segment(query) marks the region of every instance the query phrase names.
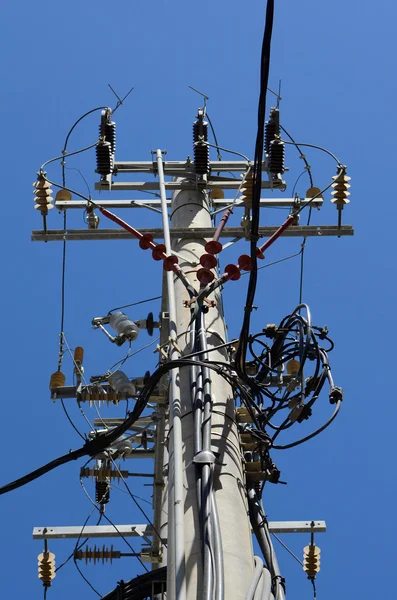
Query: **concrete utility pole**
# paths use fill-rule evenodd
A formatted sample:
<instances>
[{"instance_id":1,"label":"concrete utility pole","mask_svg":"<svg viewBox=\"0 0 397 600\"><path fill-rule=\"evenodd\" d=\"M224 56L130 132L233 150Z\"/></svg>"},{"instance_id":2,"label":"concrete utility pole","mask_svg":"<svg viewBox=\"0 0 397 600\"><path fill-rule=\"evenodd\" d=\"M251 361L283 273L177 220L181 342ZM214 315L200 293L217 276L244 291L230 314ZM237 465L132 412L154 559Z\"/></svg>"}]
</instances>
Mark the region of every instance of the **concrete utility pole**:
<instances>
[{"instance_id":1,"label":"concrete utility pole","mask_svg":"<svg viewBox=\"0 0 397 600\"><path fill-rule=\"evenodd\" d=\"M155 151L152 161L138 162L114 161L114 145L100 139L97 146L97 171L102 176L94 189L138 192L154 190L160 193L160 199L74 200L66 188L55 198L55 207L62 211L81 209L87 211L87 229L50 230L45 226L32 234L33 241L114 240L121 239L140 240L135 252L145 251L142 261L163 261L163 285L160 323L160 366L148 379L138 377L130 381L125 373L118 373L130 391L119 390L108 374L92 377L88 383L83 377L81 348L79 363L75 360L76 384L65 385L65 376L59 371L51 375L51 399L75 399L79 402L118 402L133 397L139 410L126 421L125 417L94 419L93 438L102 427L121 427L131 441L120 450L104 445L101 454L93 456L96 467L82 469L81 476L96 479L96 506L108 504L111 480L132 476L154 477L153 523L106 526L74 527L35 528L33 537L47 541L58 538L97 538L139 536L147 544L137 556L152 564L153 570L128 582L142 599L149 596L154 600L285 600L284 582L279 569L269 533L325 532L325 524L319 521L267 523L255 485L273 478L268 465L256 449L259 443L250 438L250 423L259 422L246 406L236 410L233 386L244 396L243 384L231 370L220 286L199 302L197 295L216 273L216 255L222 248L218 238L249 239L252 202L251 162L247 160L231 161L209 161L203 109L199 109L198 119L194 124L194 160L164 162L162 150ZM261 253L280 236L309 237L354 235L351 225L301 226L295 222L295 215L290 215L283 225L259 227L259 235L269 239L257 250ZM162 226L140 232L107 209L143 207L162 213ZM260 198L259 206L291 208L291 213L306 205L321 208L323 197L311 187L309 198ZM122 472L111 457L117 450L122 458L154 458L154 474ZM111 341L122 344L126 333L111 322L114 313L92 319ZM35 186L36 201L45 219L51 199L50 183L41 172ZM271 172L265 160L261 168L269 177L262 180L262 189L285 189L281 171ZM123 553L105 548L81 551L76 559L121 558ZM250 268L247 255L240 255L237 264L228 264L219 284ZM128 322L132 332L144 327L152 336L154 323L153 316L133 322L124 313L116 313ZM225 226L232 205L244 210L242 226ZM148 181L112 181L113 172L119 175L143 173L151 177ZM266 385L278 388L292 382L293 373L280 377L270 374ZM102 117L107 137L114 142L115 131L109 108ZM307 551L313 578L318 570L318 550L312 544ZM122 585L105 596L109 600L123 600L130 598ZM227 207L222 223L215 232L212 220L213 214ZM253 554L251 525L266 563ZM97 211L120 226L107 228L105 218L98 229ZM41 559L44 572L50 571L45 550ZM109 323L119 335L115 338L104 327ZM224 199L222 190L233 191L228 199ZM244 174L242 178L227 176L229 172ZM41 578L48 588L52 580ZM223 366L223 377L215 370ZM240 422L249 426L239 431Z\"/></svg>"},{"instance_id":2,"label":"concrete utility pole","mask_svg":"<svg viewBox=\"0 0 397 600\"><path fill-rule=\"evenodd\" d=\"M220 376L211 371L213 402L213 411L211 431L212 450L219 459L214 467L214 487L219 516L224 558L225 586L225 598L232 600L242 600L248 590L254 567L250 525L244 487L242 462L237 428L234 416L235 411L232 387ZM198 507L196 495L196 476L194 462L194 436L191 399L192 387L188 369L180 369L179 389L181 400L183 451L186 585L186 600L195 600L202 597L203 578L202 567L202 548L203 542L198 519ZM199 258L205 252L204 247L208 239L189 237L189 229L212 227L208 195L203 191L197 191L196 181L187 179L182 182L190 188L174 192L171 205L171 228L183 228L186 233L182 238L173 241L172 251L186 260L179 263L184 271L194 270L187 275L195 288L200 287L192 263L199 264ZM215 303L206 316L206 333L208 350L227 341L220 292L216 292L212 298ZM183 354L189 354L189 337L181 334L187 330L191 316L184 304L189 298L184 285L176 278L175 287L178 345ZM211 360L228 361L227 349L211 352ZM170 568L169 577L174 576Z\"/></svg>"}]
</instances>

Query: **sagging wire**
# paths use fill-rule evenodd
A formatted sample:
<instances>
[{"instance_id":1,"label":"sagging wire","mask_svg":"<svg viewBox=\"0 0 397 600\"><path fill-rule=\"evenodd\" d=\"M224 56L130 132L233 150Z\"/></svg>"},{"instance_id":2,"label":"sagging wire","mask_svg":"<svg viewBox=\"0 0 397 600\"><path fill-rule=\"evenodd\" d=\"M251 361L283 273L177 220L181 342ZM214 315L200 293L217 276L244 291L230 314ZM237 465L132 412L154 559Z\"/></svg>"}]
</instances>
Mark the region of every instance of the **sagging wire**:
<instances>
[{"instance_id":1,"label":"sagging wire","mask_svg":"<svg viewBox=\"0 0 397 600\"><path fill-rule=\"evenodd\" d=\"M130 346L129 351L127 354L124 358L117 362L107 371L107 373L108 377L121 368L127 360L141 352L151 346L155 344L160 340L160 336L157 337L157 338L145 345L139 349L132 353L130 351L131 347ZM117 367L116 369L114 368Z\"/></svg>"},{"instance_id":2,"label":"sagging wire","mask_svg":"<svg viewBox=\"0 0 397 600\"><path fill-rule=\"evenodd\" d=\"M251 171L252 167L250 165L247 170L244 174L240 184L237 190L233 200L231 204L214 211L212 211L211 215L212 217L219 213L227 210L231 210L233 213L233 209L237 202L239 194L240 194L241 190L247 179Z\"/></svg>"},{"instance_id":3,"label":"sagging wire","mask_svg":"<svg viewBox=\"0 0 397 600\"><path fill-rule=\"evenodd\" d=\"M109 311L108 314L109 315L116 311L121 310L121 309L134 306L153 301L160 299L162 299L162 296L157 296L148 299L142 300L125 305L114 308Z\"/></svg>"}]
</instances>

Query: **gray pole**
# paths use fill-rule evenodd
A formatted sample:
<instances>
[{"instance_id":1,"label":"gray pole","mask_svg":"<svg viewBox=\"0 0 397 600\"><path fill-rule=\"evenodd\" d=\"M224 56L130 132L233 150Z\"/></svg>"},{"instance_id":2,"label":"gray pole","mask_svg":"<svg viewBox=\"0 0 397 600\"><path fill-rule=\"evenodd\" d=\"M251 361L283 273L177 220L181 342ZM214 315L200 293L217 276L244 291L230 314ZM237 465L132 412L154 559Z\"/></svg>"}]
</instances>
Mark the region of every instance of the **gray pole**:
<instances>
[{"instance_id":1,"label":"gray pole","mask_svg":"<svg viewBox=\"0 0 397 600\"><path fill-rule=\"evenodd\" d=\"M240 600L245 597L250 585L254 569L251 530L249 521L238 432L234 417L234 403L232 388L222 377L210 370L210 383L212 398L212 409L210 447L219 459L213 467L213 499L207 500L205 509L211 513L213 526L208 534L214 542L214 565L224 565L224 591L219 591L218 595L228 600ZM183 367L180 371L179 385L181 408L184 505L184 541L186 573L186 600L195 600L207 597L210 584L203 574L203 537L199 522L199 512L196 488L197 482L196 467L193 461L195 450L195 434L192 410L192 391L191 370ZM189 238L189 229L212 226L207 194L203 191L197 190L196 181L184 180L191 188L174 192L171 207L171 227L185 228L186 232L182 239L173 240L173 251L186 259L180 261L180 267L185 271L192 271L187 275L195 288L200 287L195 273L207 239ZM183 354L190 353L190 337L188 332L191 315L190 310L183 305L189 298L185 287L181 281L174 277L176 324L178 335L178 345ZM205 316L206 343L208 350L225 342L226 335L220 291L210 297L216 304ZM176 578L175 565L168 564L168 589L173 591ZM229 361L226 349L211 352L211 360ZM172 556L175 541L169 527L168 556ZM170 427L170 452L174 446L174 436L179 433ZM180 599L171 592L168 600ZM171 468L169 490L173 488ZM219 525L214 505L214 498L217 506ZM171 511L172 502L167 504ZM219 549L220 536L222 541Z\"/></svg>"}]
</instances>

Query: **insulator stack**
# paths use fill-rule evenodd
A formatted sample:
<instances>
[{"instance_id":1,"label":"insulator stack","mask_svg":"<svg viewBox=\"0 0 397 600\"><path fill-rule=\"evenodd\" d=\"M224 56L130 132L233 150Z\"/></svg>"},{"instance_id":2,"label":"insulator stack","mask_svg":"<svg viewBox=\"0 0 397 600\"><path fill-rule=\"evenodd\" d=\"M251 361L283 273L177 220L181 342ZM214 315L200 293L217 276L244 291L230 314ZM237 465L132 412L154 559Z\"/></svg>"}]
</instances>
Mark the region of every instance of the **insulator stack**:
<instances>
[{"instance_id":1,"label":"insulator stack","mask_svg":"<svg viewBox=\"0 0 397 600\"><path fill-rule=\"evenodd\" d=\"M285 148L284 143L279 140L275 139L270 144L268 162L268 170L274 175L281 174L285 172L284 164L284 160Z\"/></svg>"},{"instance_id":2,"label":"insulator stack","mask_svg":"<svg viewBox=\"0 0 397 600\"><path fill-rule=\"evenodd\" d=\"M50 379L50 383L49 385L50 389L59 387L63 387L65 383L65 375L60 371L56 371L51 375Z\"/></svg>"},{"instance_id":3,"label":"insulator stack","mask_svg":"<svg viewBox=\"0 0 397 600\"><path fill-rule=\"evenodd\" d=\"M292 376L296 376L298 374L300 367L300 362L294 359L291 359L286 365L287 373Z\"/></svg>"},{"instance_id":4,"label":"insulator stack","mask_svg":"<svg viewBox=\"0 0 397 600\"><path fill-rule=\"evenodd\" d=\"M128 478L129 472L125 470L119 470L108 467L95 468L83 467L80 471L80 477L85 478L97 478L100 480L112 479L120 481L121 478Z\"/></svg>"},{"instance_id":5,"label":"insulator stack","mask_svg":"<svg viewBox=\"0 0 397 600\"><path fill-rule=\"evenodd\" d=\"M316 575L320 570L320 555L321 551L320 548L313 544L314 545L304 546L303 566L303 570L307 573L308 579L315 579Z\"/></svg>"},{"instance_id":6,"label":"insulator stack","mask_svg":"<svg viewBox=\"0 0 397 600\"><path fill-rule=\"evenodd\" d=\"M96 480L95 489L96 502L102 505L107 504L110 499L110 485L108 481L104 480Z\"/></svg>"},{"instance_id":7,"label":"insulator stack","mask_svg":"<svg viewBox=\"0 0 397 600\"><path fill-rule=\"evenodd\" d=\"M113 559L117 559L121 557L120 551L113 550L113 546L110 547L110 549L105 546L101 548L94 546L93 550L87 546L85 550L78 550L74 552L74 559L79 560L85 559L86 564L91 561L95 563L101 561L103 564L109 560L111 564Z\"/></svg>"},{"instance_id":8,"label":"insulator stack","mask_svg":"<svg viewBox=\"0 0 397 600\"><path fill-rule=\"evenodd\" d=\"M209 157L209 149L208 145L200 143L208 141L208 123L204 121L202 115L199 114L198 120L194 122L193 127L194 156L194 164L196 173L200 175L208 174L210 170Z\"/></svg>"},{"instance_id":9,"label":"insulator stack","mask_svg":"<svg viewBox=\"0 0 397 600\"><path fill-rule=\"evenodd\" d=\"M111 147L111 143L107 141L99 141L96 147L96 159L97 165L96 172L103 176L110 175L113 171L113 160Z\"/></svg>"},{"instance_id":10,"label":"insulator stack","mask_svg":"<svg viewBox=\"0 0 397 600\"><path fill-rule=\"evenodd\" d=\"M100 388L90 390L84 389L79 395L78 400L81 402L89 402L91 407L95 402L99 405L106 402L106 404L112 403L117 406L120 399L119 394L115 392L110 388L106 391Z\"/></svg>"},{"instance_id":11,"label":"insulator stack","mask_svg":"<svg viewBox=\"0 0 397 600\"><path fill-rule=\"evenodd\" d=\"M47 551L42 553L38 555L38 578L43 582L43 586L47 587L51 586L51 581L55 578L56 574L55 569L55 555L52 553Z\"/></svg>"},{"instance_id":12,"label":"insulator stack","mask_svg":"<svg viewBox=\"0 0 397 600\"><path fill-rule=\"evenodd\" d=\"M38 173L37 181L33 183L33 187L35 188L34 193L35 209L40 211L43 216L48 214L48 210L53 209L52 199L53 201L51 185L45 178L45 173Z\"/></svg>"},{"instance_id":13,"label":"insulator stack","mask_svg":"<svg viewBox=\"0 0 397 600\"><path fill-rule=\"evenodd\" d=\"M252 208L253 184L253 173L251 169L245 176L245 180L241 188L241 195L239 199L243 201L246 208Z\"/></svg>"},{"instance_id":14,"label":"insulator stack","mask_svg":"<svg viewBox=\"0 0 397 600\"><path fill-rule=\"evenodd\" d=\"M332 176L335 182L331 186L335 189L332 193L333 199L330 201L336 205L338 210L343 210L345 204L349 203L350 201L347 197L351 194L347 191L351 187L348 182L352 179L346 175L346 169L341 169L336 176Z\"/></svg>"},{"instance_id":15,"label":"insulator stack","mask_svg":"<svg viewBox=\"0 0 397 600\"><path fill-rule=\"evenodd\" d=\"M279 121L279 110L275 108L271 108L269 120L265 123L264 142L264 149L266 154L269 154L271 142L276 139L276 136L279 136L280 132Z\"/></svg>"}]
</instances>

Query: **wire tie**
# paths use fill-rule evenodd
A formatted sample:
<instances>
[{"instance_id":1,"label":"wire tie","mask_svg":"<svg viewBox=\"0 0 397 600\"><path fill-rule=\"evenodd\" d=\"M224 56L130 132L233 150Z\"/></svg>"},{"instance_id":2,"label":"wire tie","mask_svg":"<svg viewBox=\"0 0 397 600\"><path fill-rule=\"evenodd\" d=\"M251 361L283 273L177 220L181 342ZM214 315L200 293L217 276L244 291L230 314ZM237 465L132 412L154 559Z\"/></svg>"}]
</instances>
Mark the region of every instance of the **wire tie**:
<instances>
[{"instance_id":1,"label":"wire tie","mask_svg":"<svg viewBox=\"0 0 397 600\"><path fill-rule=\"evenodd\" d=\"M182 352L176 341L176 340L172 339L174 338L169 337L169 342L173 345L174 349L178 351L181 356L182 354Z\"/></svg>"}]
</instances>

